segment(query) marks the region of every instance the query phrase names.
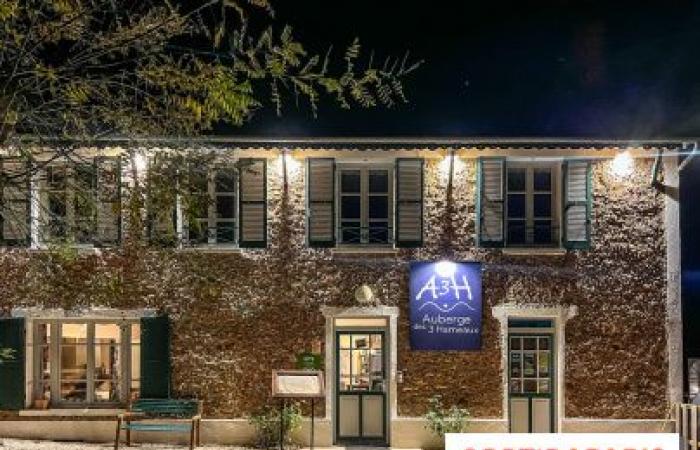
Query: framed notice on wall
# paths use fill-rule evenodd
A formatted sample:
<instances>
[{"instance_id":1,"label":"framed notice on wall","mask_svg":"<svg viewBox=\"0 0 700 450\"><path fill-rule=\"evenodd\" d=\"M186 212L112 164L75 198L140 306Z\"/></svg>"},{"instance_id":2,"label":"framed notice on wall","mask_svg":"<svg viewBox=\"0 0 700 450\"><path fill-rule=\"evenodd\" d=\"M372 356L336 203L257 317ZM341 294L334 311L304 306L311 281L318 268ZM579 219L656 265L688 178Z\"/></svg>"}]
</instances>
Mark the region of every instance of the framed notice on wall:
<instances>
[{"instance_id":1,"label":"framed notice on wall","mask_svg":"<svg viewBox=\"0 0 700 450\"><path fill-rule=\"evenodd\" d=\"M273 370L272 375L272 396L279 398L320 398L325 396L323 371L317 370Z\"/></svg>"}]
</instances>

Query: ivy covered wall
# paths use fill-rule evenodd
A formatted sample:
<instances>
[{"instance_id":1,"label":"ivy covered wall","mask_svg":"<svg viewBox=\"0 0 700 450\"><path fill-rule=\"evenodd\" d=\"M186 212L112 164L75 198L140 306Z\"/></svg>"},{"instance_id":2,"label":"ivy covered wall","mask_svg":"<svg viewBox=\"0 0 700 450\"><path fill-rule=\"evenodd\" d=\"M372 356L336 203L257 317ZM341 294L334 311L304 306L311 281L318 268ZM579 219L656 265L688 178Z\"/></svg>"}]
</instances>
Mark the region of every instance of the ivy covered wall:
<instances>
[{"instance_id":1,"label":"ivy covered wall","mask_svg":"<svg viewBox=\"0 0 700 450\"><path fill-rule=\"evenodd\" d=\"M452 195L448 195L446 171L441 159L427 159L425 166L425 242L421 249L401 249L394 256L368 257L335 253L332 249L309 249L305 243L304 164L288 166L288 190L284 190L281 159L274 156L268 163L268 248L217 253L151 248L136 244L81 254L65 251L4 250L0 252L0 304L6 311L21 306L74 309L102 306L120 308L155 308L167 312L172 320L172 358L175 395L203 397L206 417L242 417L268 403L271 369L293 366L295 355L325 336L321 305L355 305L353 290L362 283L375 287L378 304L400 307L397 367L406 374L398 389L399 415L422 415L431 394L444 393L446 401L466 405L477 418L502 416L502 377L499 323L491 316L491 307L500 303L577 304L579 313L566 326L566 417L661 418L666 414L665 253L663 226L663 196L647 185L652 161L637 159L634 174L623 180L612 178L607 160L593 164L593 200L592 249L540 256L504 254L501 250L478 249L475 245L475 160L457 158ZM444 257L485 262L483 285L484 316L481 352L411 352L408 340L408 261Z\"/></svg>"}]
</instances>

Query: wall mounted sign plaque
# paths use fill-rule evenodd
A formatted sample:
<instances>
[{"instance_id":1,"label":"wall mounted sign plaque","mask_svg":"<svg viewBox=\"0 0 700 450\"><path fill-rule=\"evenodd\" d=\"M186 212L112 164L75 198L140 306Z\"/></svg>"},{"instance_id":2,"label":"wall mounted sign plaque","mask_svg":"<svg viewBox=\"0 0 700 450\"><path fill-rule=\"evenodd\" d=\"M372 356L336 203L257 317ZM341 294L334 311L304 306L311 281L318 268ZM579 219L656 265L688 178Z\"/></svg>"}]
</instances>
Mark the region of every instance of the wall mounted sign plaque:
<instances>
[{"instance_id":1,"label":"wall mounted sign plaque","mask_svg":"<svg viewBox=\"0 0 700 450\"><path fill-rule=\"evenodd\" d=\"M273 370L272 377L272 396L278 398L323 398L325 395L323 371L317 370Z\"/></svg>"}]
</instances>

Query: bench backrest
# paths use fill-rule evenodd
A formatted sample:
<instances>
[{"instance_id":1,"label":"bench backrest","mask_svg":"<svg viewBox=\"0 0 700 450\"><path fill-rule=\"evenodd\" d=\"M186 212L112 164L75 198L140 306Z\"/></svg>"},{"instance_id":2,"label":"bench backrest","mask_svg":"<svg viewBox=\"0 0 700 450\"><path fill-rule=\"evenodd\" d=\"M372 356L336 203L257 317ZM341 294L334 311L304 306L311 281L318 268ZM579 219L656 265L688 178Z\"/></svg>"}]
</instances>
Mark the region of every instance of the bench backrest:
<instances>
[{"instance_id":1,"label":"bench backrest","mask_svg":"<svg viewBox=\"0 0 700 450\"><path fill-rule=\"evenodd\" d=\"M144 413L149 416L158 416L182 418L190 418L200 413L200 402L197 400L183 399L138 399L131 404L131 411Z\"/></svg>"}]
</instances>

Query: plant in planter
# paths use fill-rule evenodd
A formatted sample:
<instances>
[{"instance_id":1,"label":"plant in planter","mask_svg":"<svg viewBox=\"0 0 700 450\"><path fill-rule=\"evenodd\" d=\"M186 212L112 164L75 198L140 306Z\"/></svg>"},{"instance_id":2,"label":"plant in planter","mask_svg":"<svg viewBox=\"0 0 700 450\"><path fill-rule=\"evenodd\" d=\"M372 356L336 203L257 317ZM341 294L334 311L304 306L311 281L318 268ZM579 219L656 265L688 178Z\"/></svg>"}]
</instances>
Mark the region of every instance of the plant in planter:
<instances>
[{"instance_id":1,"label":"plant in planter","mask_svg":"<svg viewBox=\"0 0 700 450\"><path fill-rule=\"evenodd\" d=\"M274 448L279 446L280 432L280 423L283 423L284 429L284 435L283 440L285 446L293 446L292 434L300 428L302 420L301 409L297 403L285 405L280 414L280 409L269 405L262 409L260 412L249 417L249 423L255 427L256 433L256 438L255 447L262 449Z\"/></svg>"},{"instance_id":2,"label":"plant in planter","mask_svg":"<svg viewBox=\"0 0 700 450\"><path fill-rule=\"evenodd\" d=\"M443 403L441 395L434 395L429 401L428 411L424 416L427 422L426 428L443 441L446 433L461 433L467 430L471 416L468 410L454 405L447 408Z\"/></svg>"},{"instance_id":3,"label":"plant in planter","mask_svg":"<svg viewBox=\"0 0 700 450\"><path fill-rule=\"evenodd\" d=\"M33 404L34 409L36 409L43 410L48 409L50 403L49 399L43 398L36 398L38 399L34 399Z\"/></svg>"}]
</instances>

